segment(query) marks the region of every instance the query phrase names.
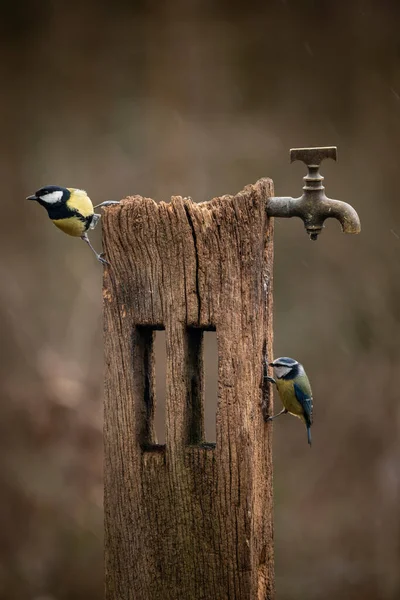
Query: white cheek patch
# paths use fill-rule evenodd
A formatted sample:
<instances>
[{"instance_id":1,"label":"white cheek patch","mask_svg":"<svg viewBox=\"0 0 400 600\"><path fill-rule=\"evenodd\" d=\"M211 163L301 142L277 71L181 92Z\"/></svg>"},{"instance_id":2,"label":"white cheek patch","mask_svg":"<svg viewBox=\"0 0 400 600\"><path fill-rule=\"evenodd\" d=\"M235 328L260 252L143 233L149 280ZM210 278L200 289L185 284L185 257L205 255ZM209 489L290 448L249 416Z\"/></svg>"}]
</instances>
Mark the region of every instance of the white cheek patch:
<instances>
[{"instance_id":1,"label":"white cheek patch","mask_svg":"<svg viewBox=\"0 0 400 600\"><path fill-rule=\"evenodd\" d=\"M289 367L281 366L278 366L274 367L275 372L278 378L281 378L287 375L291 370L291 368Z\"/></svg>"},{"instance_id":2,"label":"white cheek patch","mask_svg":"<svg viewBox=\"0 0 400 600\"><path fill-rule=\"evenodd\" d=\"M61 191L54 191L52 192L44 195L39 198L45 202L51 204L59 202L62 198L63 196L63 192Z\"/></svg>"}]
</instances>

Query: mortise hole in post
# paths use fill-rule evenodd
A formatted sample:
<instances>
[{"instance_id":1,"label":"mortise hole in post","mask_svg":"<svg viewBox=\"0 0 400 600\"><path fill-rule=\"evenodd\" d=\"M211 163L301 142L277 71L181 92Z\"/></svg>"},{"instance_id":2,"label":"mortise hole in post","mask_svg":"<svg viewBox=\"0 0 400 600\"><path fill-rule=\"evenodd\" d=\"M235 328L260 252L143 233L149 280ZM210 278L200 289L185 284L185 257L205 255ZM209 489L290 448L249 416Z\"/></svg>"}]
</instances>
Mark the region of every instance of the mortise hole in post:
<instances>
[{"instance_id":1,"label":"mortise hole in post","mask_svg":"<svg viewBox=\"0 0 400 600\"><path fill-rule=\"evenodd\" d=\"M203 330L196 328L187 328L187 362L186 366L187 370L187 394L186 398L187 408L187 436L189 445L196 445L201 444L204 440L204 413L203 390Z\"/></svg>"},{"instance_id":2,"label":"mortise hole in post","mask_svg":"<svg viewBox=\"0 0 400 600\"><path fill-rule=\"evenodd\" d=\"M142 417L137 421L140 423L138 433L141 446L143 450L164 450L165 436L165 380L166 366L165 333L162 326L137 326L134 331L133 342L134 361L138 364L138 375L136 396L139 403L138 412Z\"/></svg>"},{"instance_id":3,"label":"mortise hole in post","mask_svg":"<svg viewBox=\"0 0 400 600\"><path fill-rule=\"evenodd\" d=\"M204 369L205 405L204 410L205 436L207 443L211 443L215 444L216 440L216 421L218 390L218 355L217 336L215 331L206 331L204 337L204 346L203 350L204 362Z\"/></svg>"},{"instance_id":4,"label":"mortise hole in post","mask_svg":"<svg viewBox=\"0 0 400 600\"><path fill-rule=\"evenodd\" d=\"M217 340L214 326L205 329L190 327L187 331L187 403L188 425L188 444L214 447L216 438L217 377Z\"/></svg>"},{"instance_id":5,"label":"mortise hole in post","mask_svg":"<svg viewBox=\"0 0 400 600\"><path fill-rule=\"evenodd\" d=\"M155 384L156 406L154 423L155 429L155 434L158 445L165 445L165 439L166 407L166 363L167 359L166 352L166 339L165 330L156 331L154 344L155 366Z\"/></svg>"}]
</instances>

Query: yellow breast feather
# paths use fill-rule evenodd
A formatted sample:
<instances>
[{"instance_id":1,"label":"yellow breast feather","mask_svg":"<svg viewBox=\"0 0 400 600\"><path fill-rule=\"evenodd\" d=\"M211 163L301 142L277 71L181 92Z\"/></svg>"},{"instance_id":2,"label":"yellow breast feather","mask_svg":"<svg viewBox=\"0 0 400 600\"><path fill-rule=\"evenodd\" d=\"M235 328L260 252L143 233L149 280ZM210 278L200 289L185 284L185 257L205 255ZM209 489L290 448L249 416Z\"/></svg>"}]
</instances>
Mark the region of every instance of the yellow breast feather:
<instances>
[{"instance_id":1,"label":"yellow breast feather","mask_svg":"<svg viewBox=\"0 0 400 600\"><path fill-rule=\"evenodd\" d=\"M83 235L86 230L86 226L84 222L75 216L70 217L62 219L52 220L56 227L57 227L65 233L71 236L79 237Z\"/></svg>"},{"instance_id":2,"label":"yellow breast feather","mask_svg":"<svg viewBox=\"0 0 400 600\"><path fill-rule=\"evenodd\" d=\"M90 199L84 190L81 190L73 188L68 188L71 193L71 197L67 200L66 204L69 209L78 211L82 216L86 217L92 215L94 212L93 205Z\"/></svg>"},{"instance_id":3,"label":"yellow breast feather","mask_svg":"<svg viewBox=\"0 0 400 600\"><path fill-rule=\"evenodd\" d=\"M283 405L288 411L290 413L295 416L302 417L304 412L302 406L298 401L295 395L293 384L293 380L277 379L276 382L277 389Z\"/></svg>"}]
</instances>

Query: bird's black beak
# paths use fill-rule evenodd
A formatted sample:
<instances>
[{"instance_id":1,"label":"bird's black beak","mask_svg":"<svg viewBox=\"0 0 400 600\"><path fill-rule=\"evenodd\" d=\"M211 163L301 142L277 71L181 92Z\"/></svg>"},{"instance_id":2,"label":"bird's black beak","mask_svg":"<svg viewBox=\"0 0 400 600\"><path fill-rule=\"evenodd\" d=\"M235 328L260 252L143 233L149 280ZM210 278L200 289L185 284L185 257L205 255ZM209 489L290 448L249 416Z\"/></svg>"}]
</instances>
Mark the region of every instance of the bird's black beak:
<instances>
[{"instance_id":1,"label":"bird's black beak","mask_svg":"<svg viewBox=\"0 0 400 600\"><path fill-rule=\"evenodd\" d=\"M268 365L273 367L274 365L274 363L272 362L270 363L268 363Z\"/></svg>"},{"instance_id":2,"label":"bird's black beak","mask_svg":"<svg viewBox=\"0 0 400 600\"><path fill-rule=\"evenodd\" d=\"M26 200L36 200L38 199L36 195L34 194L32 195L31 195L27 197L26 196Z\"/></svg>"}]
</instances>

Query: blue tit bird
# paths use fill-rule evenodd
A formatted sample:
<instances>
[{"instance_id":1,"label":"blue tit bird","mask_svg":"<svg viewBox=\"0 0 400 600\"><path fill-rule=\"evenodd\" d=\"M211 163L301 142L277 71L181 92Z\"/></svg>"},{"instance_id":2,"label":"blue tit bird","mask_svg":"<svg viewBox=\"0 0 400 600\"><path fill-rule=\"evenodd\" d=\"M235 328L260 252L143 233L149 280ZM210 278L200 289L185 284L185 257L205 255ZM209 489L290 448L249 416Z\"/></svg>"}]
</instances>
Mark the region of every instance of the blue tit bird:
<instances>
[{"instance_id":1,"label":"blue tit bird","mask_svg":"<svg viewBox=\"0 0 400 600\"><path fill-rule=\"evenodd\" d=\"M308 441L311 447L311 426L313 422L313 401L312 392L309 380L302 365L297 361L288 357L281 357L268 364L273 367L275 379L267 376L267 380L277 385L278 392L284 408L277 414L266 419L270 421L283 414L289 413L302 419L306 425Z\"/></svg>"},{"instance_id":2,"label":"blue tit bird","mask_svg":"<svg viewBox=\"0 0 400 600\"><path fill-rule=\"evenodd\" d=\"M87 243L98 259L103 264L109 264L104 258L102 254L97 253L93 247L86 232L90 229L94 229L100 219L101 215L94 213L94 208L104 207L113 204L119 204L119 201L106 201L94 207L86 191L74 188L67 188L51 185L41 188L32 195L27 197L27 200L32 200L37 202L46 209L49 217L56 226L65 233L71 236L78 237Z\"/></svg>"}]
</instances>

